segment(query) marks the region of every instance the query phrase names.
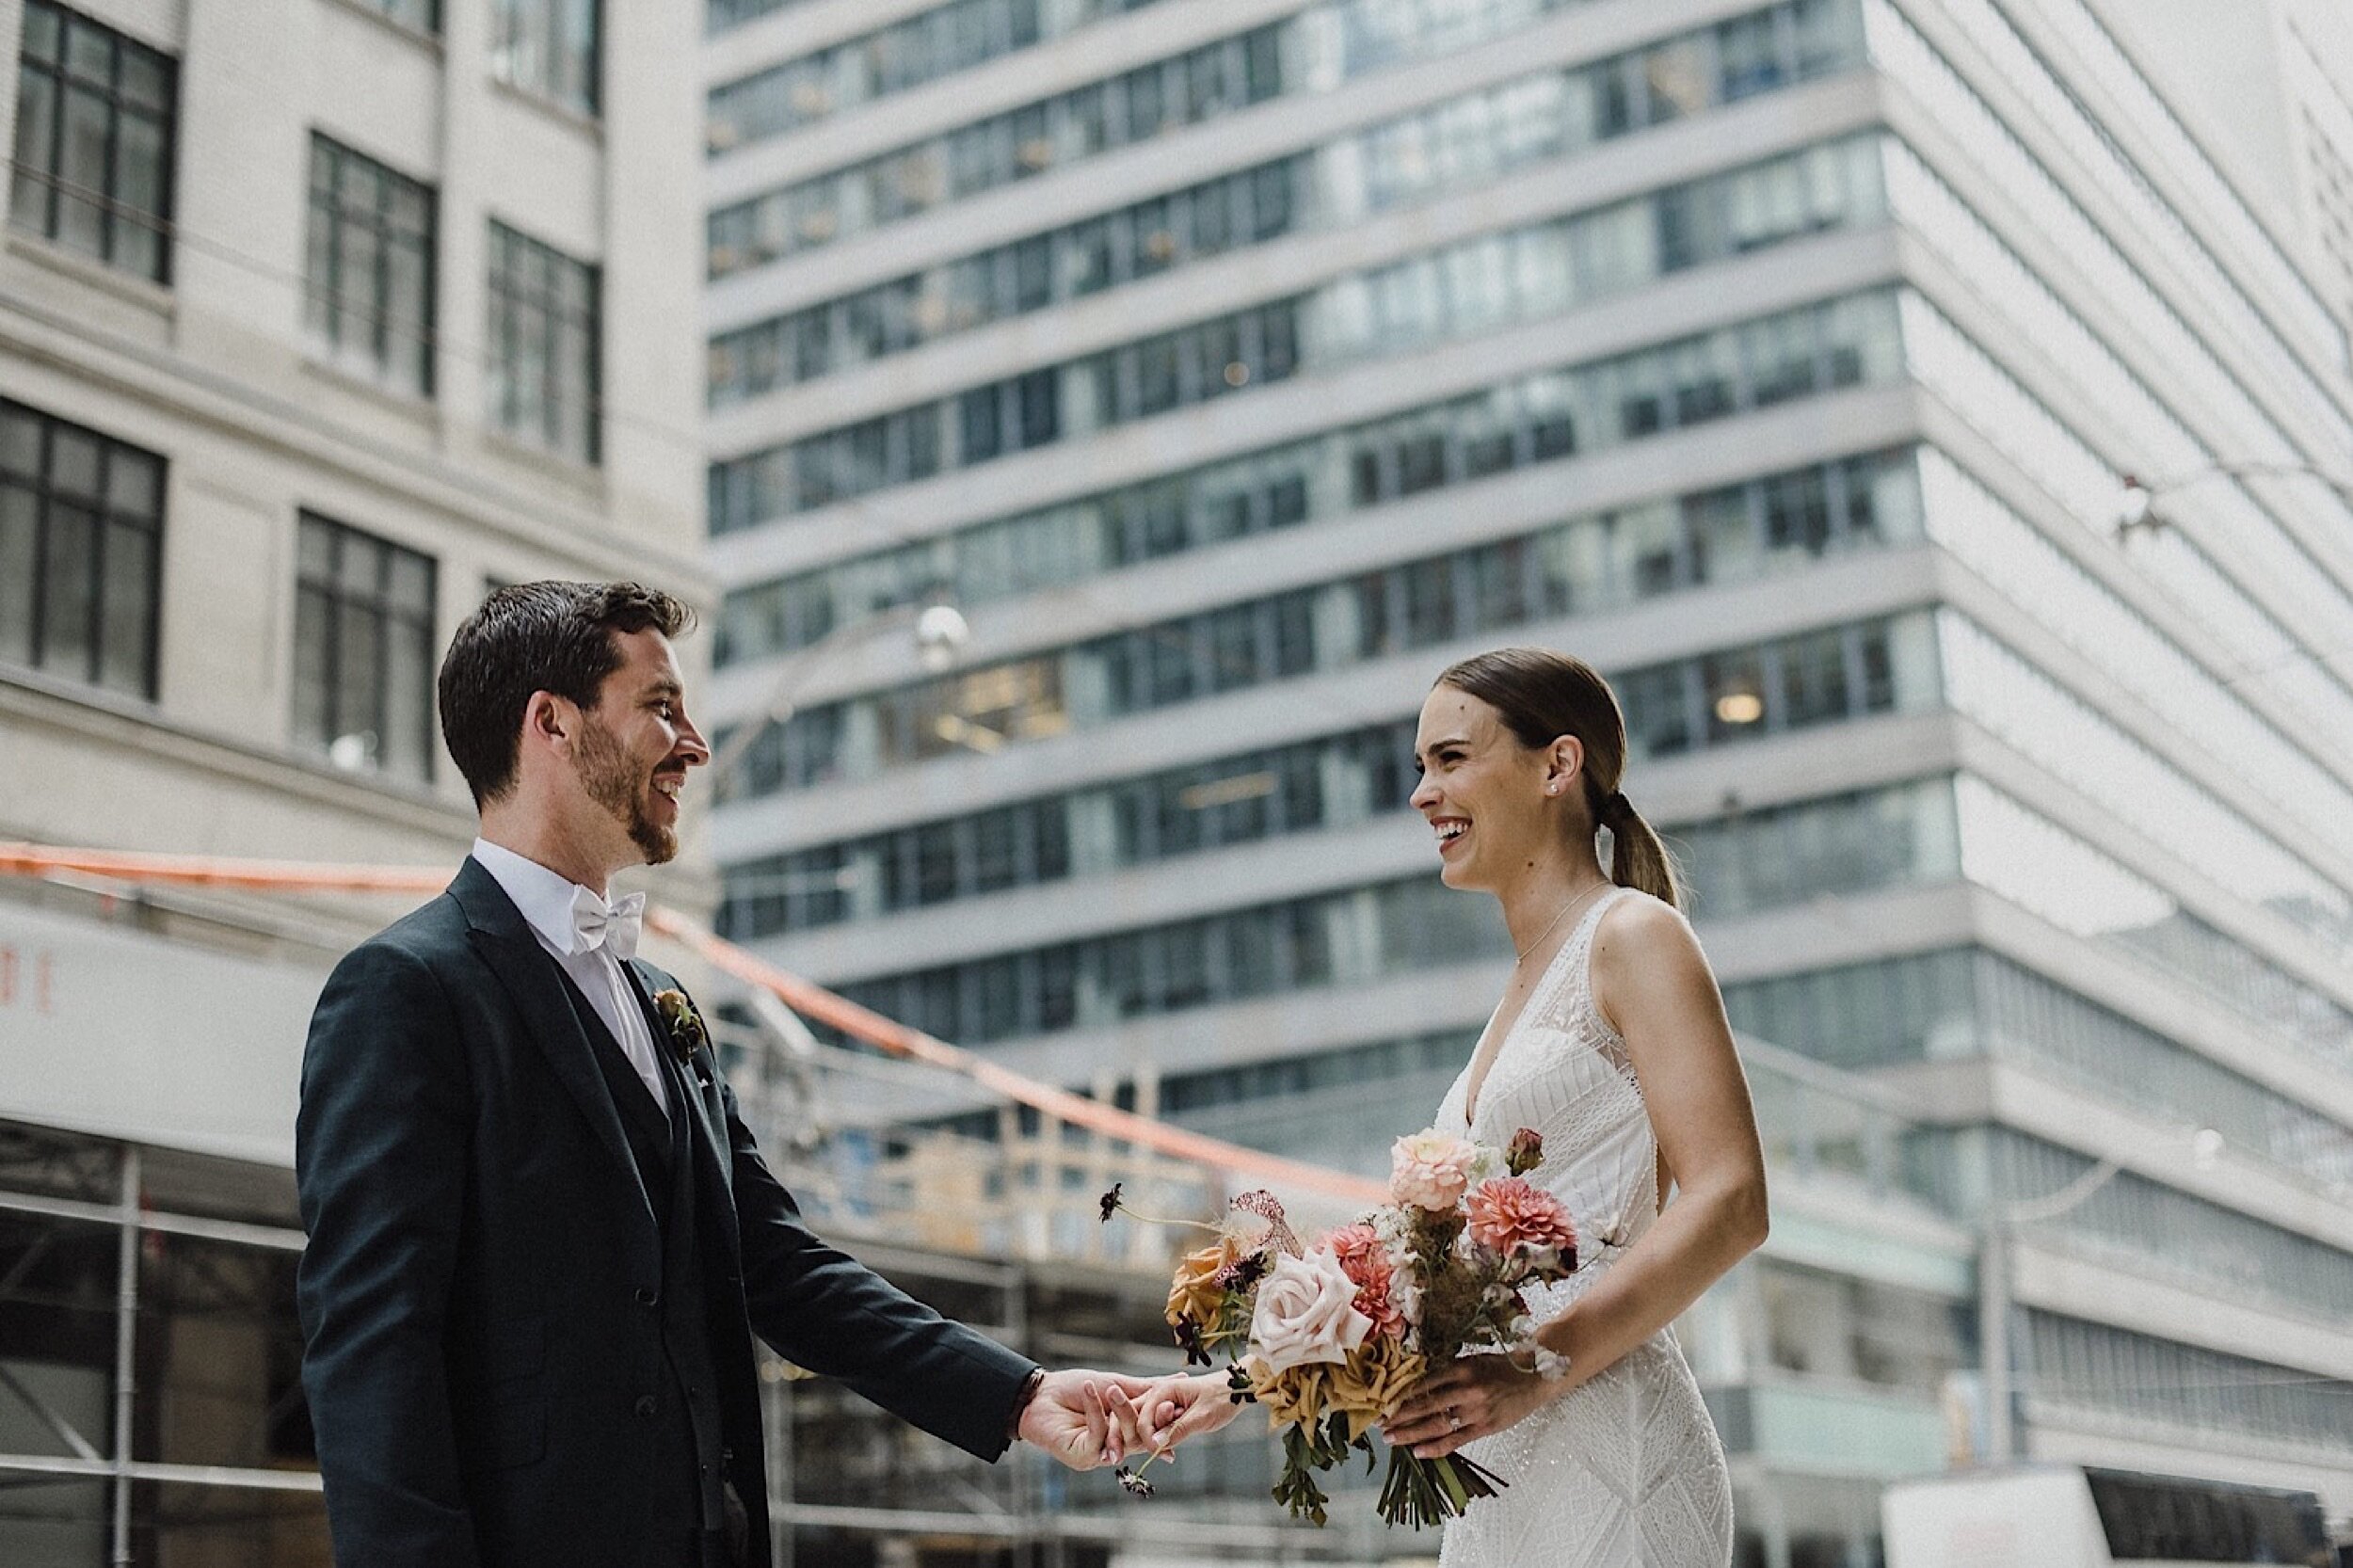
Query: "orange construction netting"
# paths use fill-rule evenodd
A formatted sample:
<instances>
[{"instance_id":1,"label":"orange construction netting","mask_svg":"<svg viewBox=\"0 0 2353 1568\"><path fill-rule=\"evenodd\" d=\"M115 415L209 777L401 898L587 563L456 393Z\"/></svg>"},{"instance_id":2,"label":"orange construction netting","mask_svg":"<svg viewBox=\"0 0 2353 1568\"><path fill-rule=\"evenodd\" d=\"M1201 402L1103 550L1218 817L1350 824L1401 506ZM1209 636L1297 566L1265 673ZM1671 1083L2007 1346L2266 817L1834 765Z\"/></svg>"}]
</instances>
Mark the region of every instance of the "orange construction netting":
<instances>
[{"instance_id":1,"label":"orange construction netting","mask_svg":"<svg viewBox=\"0 0 2353 1568\"><path fill-rule=\"evenodd\" d=\"M1234 1144L1109 1105L1016 1073L968 1050L911 1029L768 963L677 911L657 904L647 911L649 928L686 947L721 972L771 994L800 1015L897 1057L958 1073L992 1093L1066 1123L1176 1159L1253 1181L1322 1194L1353 1204L1378 1204L1387 1199L1382 1183ZM204 887L279 892L438 893L453 874L445 868L363 866L102 851L17 842L0 844L0 874L34 878L74 872L128 883Z\"/></svg>"}]
</instances>

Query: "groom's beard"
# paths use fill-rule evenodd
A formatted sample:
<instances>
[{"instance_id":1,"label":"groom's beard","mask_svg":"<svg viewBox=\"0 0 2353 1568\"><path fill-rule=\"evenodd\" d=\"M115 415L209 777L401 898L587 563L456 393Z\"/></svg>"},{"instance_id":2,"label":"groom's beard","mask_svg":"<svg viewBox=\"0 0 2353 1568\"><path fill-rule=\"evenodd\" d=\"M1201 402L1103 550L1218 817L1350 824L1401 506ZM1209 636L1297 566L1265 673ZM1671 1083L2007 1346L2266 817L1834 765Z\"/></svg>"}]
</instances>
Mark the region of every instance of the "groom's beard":
<instances>
[{"instance_id":1,"label":"groom's beard","mask_svg":"<svg viewBox=\"0 0 2353 1568\"><path fill-rule=\"evenodd\" d=\"M585 715L574 750L580 782L589 797L619 822L650 866L666 863L677 856L679 845L675 829L652 820L647 806L652 784L650 770L641 773L616 737L593 717Z\"/></svg>"}]
</instances>

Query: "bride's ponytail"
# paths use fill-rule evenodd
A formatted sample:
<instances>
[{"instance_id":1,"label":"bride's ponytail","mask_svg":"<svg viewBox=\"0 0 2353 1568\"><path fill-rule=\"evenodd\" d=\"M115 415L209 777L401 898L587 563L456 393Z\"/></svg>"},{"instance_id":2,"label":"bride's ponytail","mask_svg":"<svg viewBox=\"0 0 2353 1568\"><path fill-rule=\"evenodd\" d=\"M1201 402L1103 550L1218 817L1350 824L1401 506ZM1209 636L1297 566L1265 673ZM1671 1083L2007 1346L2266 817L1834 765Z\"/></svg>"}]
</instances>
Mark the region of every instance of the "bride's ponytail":
<instances>
[{"instance_id":1,"label":"bride's ponytail","mask_svg":"<svg viewBox=\"0 0 2353 1568\"><path fill-rule=\"evenodd\" d=\"M1620 792L1610 792L1593 813L1599 826L1609 829L1613 842L1609 876L1619 886L1634 888L1679 909L1683 902L1682 881L1673 857L1655 830ZM1597 792L1596 786L1589 786L1589 793Z\"/></svg>"},{"instance_id":2,"label":"bride's ponytail","mask_svg":"<svg viewBox=\"0 0 2353 1568\"><path fill-rule=\"evenodd\" d=\"M1623 712L1608 681L1585 661L1546 649L1513 647L1476 656L1448 669L1436 682L1473 696L1494 707L1523 746L1541 749L1562 736L1574 736L1582 744L1585 815L1577 829L1592 836L1607 827L1612 838L1610 879L1680 908L1684 898L1682 880L1672 856L1655 831L1620 792L1628 749Z\"/></svg>"}]
</instances>

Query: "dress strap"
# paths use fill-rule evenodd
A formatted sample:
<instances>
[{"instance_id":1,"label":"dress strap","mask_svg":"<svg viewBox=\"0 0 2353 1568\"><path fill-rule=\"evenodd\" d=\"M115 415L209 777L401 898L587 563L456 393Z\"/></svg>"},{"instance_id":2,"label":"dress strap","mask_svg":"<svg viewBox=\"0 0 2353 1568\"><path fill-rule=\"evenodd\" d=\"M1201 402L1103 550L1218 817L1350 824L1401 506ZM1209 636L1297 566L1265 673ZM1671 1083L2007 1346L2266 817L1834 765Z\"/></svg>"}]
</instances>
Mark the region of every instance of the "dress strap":
<instances>
[{"instance_id":1,"label":"dress strap","mask_svg":"<svg viewBox=\"0 0 2353 1568\"><path fill-rule=\"evenodd\" d=\"M1630 1056L1618 1031L1603 1016L1594 1000L1591 970L1591 951L1599 924L1609 909L1640 890L1619 885L1605 892L1582 919L1565 948L1574 954L1564 966L1569 992L1565 1010L1576 1032L1629 1079L1635 1077Z\"/></svg>"},{"instance_id":2,"label":"dress strap","mask_svg":"<svg viewBox=\"0 0 2353 1568\"><path fill-rule=\"evenodd\" d=\"M1602 893L1581 918L1564 948L1586 955L1586 961L1564 966L1571 982L1590 992L1590 950L1601 921L1607 911L1637 889L1620 885L1613 886Z\"/></svg>"}]
</instances>

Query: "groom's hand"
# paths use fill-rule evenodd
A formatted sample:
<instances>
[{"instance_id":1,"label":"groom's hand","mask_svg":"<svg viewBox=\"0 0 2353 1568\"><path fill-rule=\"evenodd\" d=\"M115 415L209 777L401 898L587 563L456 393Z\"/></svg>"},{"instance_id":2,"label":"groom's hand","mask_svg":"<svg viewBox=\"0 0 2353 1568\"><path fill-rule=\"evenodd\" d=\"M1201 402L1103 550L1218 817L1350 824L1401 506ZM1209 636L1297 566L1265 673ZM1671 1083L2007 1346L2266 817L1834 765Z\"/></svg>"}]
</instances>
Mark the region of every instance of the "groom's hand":
<instances>
[{"instance_id":1,"label":"groom's hand","mask_svg":"<svg viewBox=\"0 0 2353 1568\"><path fill-rule=\"evenodd\" d=\"M1141 1398L1130 1400L1115 1390L1107 1396L1107 1406L1128 1450L1173 1458L1173 1450L1187 1440L1213 1432L1233 1420L1240 1410L1226 1375L1213 1372L1193 1376L1175 1374L1156 1380Z\"/></svg>"},{"instance_id":2,"label":"groom's hand","mask_svg":"<svg viewBox=\"0 0 2353 1568\"><path fill-rule=\"evenodd\" d=\"M1083 1471L1122 1461L1128 1450L1120 1418L1113 1415L1110 1401L1115 1398L1128 1405L1141 1400L1151 1385L1147 1380L1097 1371L1076 1369L1048 1372L1021 1414L1016 1430L1017 1437L1042 1449L1071 1469Z\"/></svg>"}]
</instances>

